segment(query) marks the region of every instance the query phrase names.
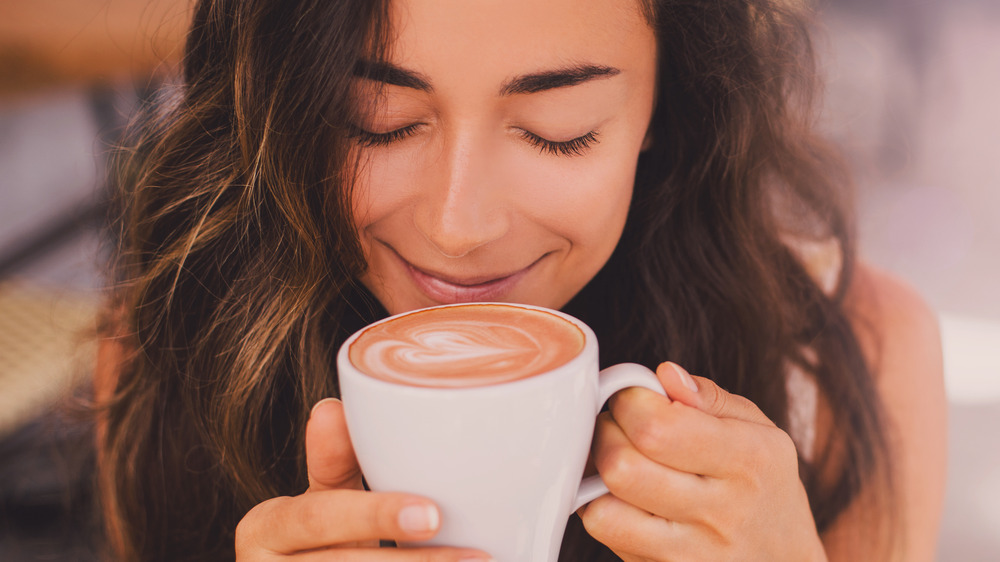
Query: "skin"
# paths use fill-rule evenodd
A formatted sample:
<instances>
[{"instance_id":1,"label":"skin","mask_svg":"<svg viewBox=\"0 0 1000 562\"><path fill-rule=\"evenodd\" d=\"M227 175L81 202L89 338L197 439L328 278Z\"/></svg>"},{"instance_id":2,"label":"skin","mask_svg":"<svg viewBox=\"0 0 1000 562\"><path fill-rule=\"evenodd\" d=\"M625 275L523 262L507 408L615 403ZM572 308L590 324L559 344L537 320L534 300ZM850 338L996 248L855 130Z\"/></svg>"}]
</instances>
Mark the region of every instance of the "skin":
<instances>
[{"instance_id":1,"label":"skin","mask_svg":"<svg viewBox=\"0 0 1000 562\"><path fill-rule=\"evenodd\" d=\"M358 148L362 163L353 211L370 269L363 281L392 314L434 304L489 299L561 307L595 275L617 244L627 212L637 157L645 143L654 90L654 37L637 10L611 0L581 4L576 0L535 1L397 0L391 9L397 36L389 62L408 73L409 85L386 85L379 96L377 85L358 79L356 94L372 103L362 118ZM798 473L794 444L755 405L667 362L656 373L670 399L639 388L618 393L598 422L592 459L611 491L579 511L587 531L626 560L839 560L879 558L890 547L907 560L932 560L944 475L944 407L940 348L935 322L922 300L895 280L862 266L851 289L850 309L877 376L894 438L894 469L905 534L900 544L884 545L870 531L886 514L868 508L868 489L823 538L818 535ZM436 533L440 516L430 500L408 495L364 492L339 402L331 399L316 404L305 433L310 487L303 495L271 499L250 510L237 529L236 552L239 560L442 560L487 559L489 554L457 549L376 549L378 540L425 539ZM532 93L503 93L517 77L582 65L614 70L576 84ZM567 142L592 132L598 141L572 154L547 153L536 138ZM819 418L820 438L832 429Z\"/></svg>"},{"instance_id":2,"label":"skin","mask_svg":"<svg viewBox=\"0 0 1000 562\"><path fill-rule=\"evenodd\" d=\"M821 546L815 542L811 515L804 509L791 440L746 399L724 391L708 379L692 376L693 387L684 382L685 370L673 364L662 364L656 373L672 401L644 389L626 389L612 398L609 412L599 418L594 447L595 464L612 492L586 506L579 512L587 530L627 561L660 560L890 560L935 561L945 478L947 420L940 337L934 314L911 286L864 263L855 271L846 306L870 364L876 365L876 386L884 405L890 437L892 482L896 485L895 505L877 504L879 490L867 486L821 538ZM832 430L827 405L821 404L816 429L821 446ZM885 534L890 509L898 516L896 535Z\"/></svg>"},{"instance_id":3,"label":"skin","mask_svg":"<svg viewBox=\"0 0 1000 562\"><path fill-rule=\"evenodd\" d=\"M369 268L362 280L392 314L436 304L485 300L530 303L559 309L593 277L610 256L623 230L632 191L636 162L652 115L655 80L655 37L638 12L611 1L587 3L561 0L550 2L448 2L404 1L393 3L393 24L400 34L393 45L391 64L424 78L428 89L385 85L380 97L373 82L358 80L357 91L372 106L362 113L360 128L379 135L415 126L410 135L385 145L359 147L364 164L356 186L354 215ZM605 71L578 84L529 93L505 93L522 77L589 66ZM547 141L574 142L578 153L563 155L557 145L547 151L539 137Z\"/></svg>"}]
</instances>

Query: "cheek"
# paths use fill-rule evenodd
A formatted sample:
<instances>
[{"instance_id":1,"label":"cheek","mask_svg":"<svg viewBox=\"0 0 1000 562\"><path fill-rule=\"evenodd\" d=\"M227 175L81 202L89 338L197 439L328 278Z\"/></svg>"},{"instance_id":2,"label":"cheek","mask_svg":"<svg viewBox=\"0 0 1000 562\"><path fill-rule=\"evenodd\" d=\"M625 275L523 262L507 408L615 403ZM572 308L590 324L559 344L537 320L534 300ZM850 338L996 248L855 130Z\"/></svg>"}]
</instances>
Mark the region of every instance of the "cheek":
<instances>
[{"instance_id":1,"label":"cheek","mask_svg":"<svg viewBox=\"0 0 1000 562\"><path fill-rule=\"evenodd\" d=\"M365 229L385 218L406 205L407 200L411 197L415 184L414 180L416 172L419 168L413 158L404 154L397 154L388 151L377 155L371 154L362 163L355 177L352 199L352 214L358 231L364 234Z\"/></svg>"},{"instance_id":2,"label":"cheek","mask_svg":"<svg viewBox=\"0 0 1000 562\"><path fill-rule=\"evenodd\" d=\"M631 199L638 149L622 142L608 142L593 154L575 157L540 156L534 151L516 143L496 143L488 150L484 150L471 176L475 185L461 186L468 196L462 200L478 199L492 208L503 208L531 224L532 228L518 234L541 233L538 229L593 249L594 245L614 246L623 227ZM415 206L441 194L442 190L435 188L433 170L441 164L441 156L423 146L422 150L392 150L373 155L360 169L356 179L353 201L354 220L364 239L367 229L383 229L391 225L412 224L408 217Z\"/></svg>"},{"instance_id":3,"label":"cheek","mask_svg":"<svg viewBox=\"0 0 1000 562\"><path fill-rule=\"evenodd\" d=\"M516 168L521 176L516 184L530 187L520 193L516 200L524 214L564 237L575 245L615 245L624 225L632 195L635 167L627 155L605 151L598 157L548 161L542 159L533 166L524 164Z\"/></svg>"}]
</instances>

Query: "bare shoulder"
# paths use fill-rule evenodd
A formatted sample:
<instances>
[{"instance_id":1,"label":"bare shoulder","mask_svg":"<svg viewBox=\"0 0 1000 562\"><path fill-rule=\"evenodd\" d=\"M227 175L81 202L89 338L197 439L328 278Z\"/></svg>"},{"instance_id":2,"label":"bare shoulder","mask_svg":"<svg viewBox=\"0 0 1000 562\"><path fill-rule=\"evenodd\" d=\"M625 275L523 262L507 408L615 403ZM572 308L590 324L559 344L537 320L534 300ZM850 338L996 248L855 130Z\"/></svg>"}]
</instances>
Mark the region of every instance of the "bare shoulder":
<instances>
[{"instance_id":1,"label":"bare shoulder","mask_svg":"<svg viewBox=\"0 0 1000 562\"><path fill-rule=\"evenodd\" d=\"M947 451L947 411L940 335L937 316L921 295L907 282L863 262L857 268L848 291L845 307L869 362L884 412L889 449L891 478L895 487L894 502L902 532L891 548L896 552L896 559L911 561L930 561L934 559L944 495ZM844 514L825 540L831 560L866 558L858 549L856 539L872 514L864 514L863 501Z\"/></svg>"},{"instance_id":2,"label":"bare shoulder","mask_svg":"<svg viewBox=\"0 0 1000 562\"><path fill-rule=\"evenodd\" d=\"M902 377L911 382L918 373L912 371L908 374L899 372L901 366L917 367L916 371L930 378L942 378L943 371L940 336L937 315L919 293L905 281L872 265L861 262L856 269L848 290L845 307L869 362L880 385L901 382L897 377Z\"/></svg>"}]
</instances>

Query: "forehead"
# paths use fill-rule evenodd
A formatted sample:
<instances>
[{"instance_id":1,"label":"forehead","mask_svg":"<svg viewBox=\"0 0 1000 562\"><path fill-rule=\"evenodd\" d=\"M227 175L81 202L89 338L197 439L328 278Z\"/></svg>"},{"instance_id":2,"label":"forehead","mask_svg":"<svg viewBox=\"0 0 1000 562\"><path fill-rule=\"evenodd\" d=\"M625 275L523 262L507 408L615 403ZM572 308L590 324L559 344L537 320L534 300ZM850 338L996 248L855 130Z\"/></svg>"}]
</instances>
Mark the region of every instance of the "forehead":
<instances>
[{"instance_id":1,"label":"forehead","mask_svg":"<svg viewBox=\"0 0 1000 562\"><path fill-rule=\"evenodd\" d=\"M637 0L393 0L390 5L391 25L390 62L435 77L445 77L458 73L464 81L486 80L495 81L504 76L570 64L586 63L601 64L622 68L655 56L655 41Z\"/></svg>"}]
</instances>

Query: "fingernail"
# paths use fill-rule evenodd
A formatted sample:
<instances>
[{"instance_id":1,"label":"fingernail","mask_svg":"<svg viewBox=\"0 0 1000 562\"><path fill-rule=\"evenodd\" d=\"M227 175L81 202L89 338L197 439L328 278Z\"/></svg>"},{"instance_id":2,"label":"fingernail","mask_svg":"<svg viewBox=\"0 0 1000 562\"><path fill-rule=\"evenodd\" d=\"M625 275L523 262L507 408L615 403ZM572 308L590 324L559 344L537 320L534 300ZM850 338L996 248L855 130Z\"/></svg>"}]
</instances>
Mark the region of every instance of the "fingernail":
<instances>
[{"instance_id":1,"label":"fingernail","mask_svg":"<svg viewBox=\"0 0 1000 562\"><path fill-rule=\"evenodd\" d=\"M678 365L670 361L670 365L676 373L684 386L691 390L693 392L698 392L698 386L690 375L682 368Z\"/></svg>"},{"instance_id":2,"label":"fingernail","mask_svg":"<svg viewBox=\"0 0 1000 562\"><path fill-rule=\"evenodd\" d=\"M440 522L439 512L435 506L426 504L414 504L406 506L399 511L398 518L398 522L401 529L407 532L414 533L424 533L438 529Z\"/></svg>"},{"instance_id":3,"label":"fingernail","mask_svg":"<svg viewBox=\"0 0 1000 562\"><path fill-rule=\"evenodd\" d=\"M331 398L325 398L317 402L312 408L310 414L310 419L315 412L316 412L318 408L324 404L331 402L336 402L340 403L341 401L339 399L330 397Z\"/></svg>"}]
</instances>

